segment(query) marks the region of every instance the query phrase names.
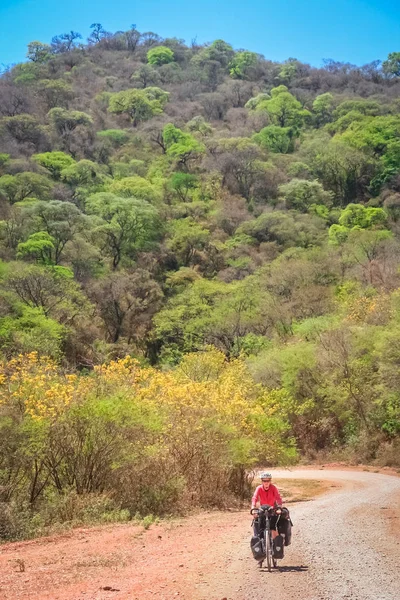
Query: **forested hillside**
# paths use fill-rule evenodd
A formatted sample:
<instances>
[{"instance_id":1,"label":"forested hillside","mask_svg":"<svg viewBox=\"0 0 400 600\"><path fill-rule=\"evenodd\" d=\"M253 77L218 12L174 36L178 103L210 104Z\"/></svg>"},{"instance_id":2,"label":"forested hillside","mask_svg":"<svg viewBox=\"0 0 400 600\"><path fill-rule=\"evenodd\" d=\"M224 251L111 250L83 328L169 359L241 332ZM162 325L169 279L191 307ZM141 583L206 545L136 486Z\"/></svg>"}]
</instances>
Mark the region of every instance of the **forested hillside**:
<instances>
[{"instance_id":1,"label":"forested hillside","mask_svg":"<svg viewBox=\"0 0 400 600\"><path fill-rule=\"evenodd\" d=\"M28 45L27 62L10 67L0 78L0 341L2 357L0 396L0 532L11 537L28 534L32 506L58 506L39 523L68 519L67 494L106 494L131 515L177 505L184 489L195 489L193 503L216 503L227 486L237 494L245 494L245 469L256 462L293 461L300 457L333 456L398 465L400 420L400 52L362 67L327 59L319 69L290 58L279 64L220 40L202 46L131 29L111 35L96 23L86 44L75 31L55 37L49 45L35 41ZM167 474L166 497L151 483L156 471ZM13 501L29 511L16 518ZM134 486L136 500L126 492Z\"/></svg>"}]
</instances>

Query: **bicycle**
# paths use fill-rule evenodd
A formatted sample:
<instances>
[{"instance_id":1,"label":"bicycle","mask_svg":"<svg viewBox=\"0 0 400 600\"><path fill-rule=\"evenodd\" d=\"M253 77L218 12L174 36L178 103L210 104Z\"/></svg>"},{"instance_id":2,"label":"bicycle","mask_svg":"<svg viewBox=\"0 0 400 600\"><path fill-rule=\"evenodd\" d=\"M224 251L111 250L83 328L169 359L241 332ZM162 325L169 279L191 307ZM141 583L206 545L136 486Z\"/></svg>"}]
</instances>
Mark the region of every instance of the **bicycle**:
<instances>
[{"instance_id":1,"label":"bicycle","mask_svg":"<svg viewBox=\"0 0 400 600\"><path fill-rule=\"evenodd\" d=\"M259 508L252 508L249 514L258 515L260 532L262 530L262 536L260 536L261 542L263 546L263 552L266 558L259 561L259 566L261 569L264 561L266 559L268 571L271 572L272 568L276 568L278 559L274 557L274 548L272 535L272 531L270 527L270 516L278 516L278 522L281 514L281 509L266 505Z\"/></svg>"}]
</instances>

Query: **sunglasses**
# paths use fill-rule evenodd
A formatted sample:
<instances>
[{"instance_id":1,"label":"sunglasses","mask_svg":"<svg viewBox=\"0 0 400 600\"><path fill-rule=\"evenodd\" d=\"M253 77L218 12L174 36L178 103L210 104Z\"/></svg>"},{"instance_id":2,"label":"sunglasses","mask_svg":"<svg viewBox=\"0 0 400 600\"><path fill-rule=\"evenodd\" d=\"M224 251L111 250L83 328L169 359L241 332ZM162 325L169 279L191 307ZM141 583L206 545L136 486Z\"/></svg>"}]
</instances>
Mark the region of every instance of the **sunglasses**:
<instances>
[{"instance_id":1,"label":"sunglasses","mask_svg":"<svg viewBox=\"0 0 400 600\"><path fill-rule=\"evenodd\" d=\"M263 479L260 481L265 482L271 482L271 479Z\"/></svg>"}]
</instances>

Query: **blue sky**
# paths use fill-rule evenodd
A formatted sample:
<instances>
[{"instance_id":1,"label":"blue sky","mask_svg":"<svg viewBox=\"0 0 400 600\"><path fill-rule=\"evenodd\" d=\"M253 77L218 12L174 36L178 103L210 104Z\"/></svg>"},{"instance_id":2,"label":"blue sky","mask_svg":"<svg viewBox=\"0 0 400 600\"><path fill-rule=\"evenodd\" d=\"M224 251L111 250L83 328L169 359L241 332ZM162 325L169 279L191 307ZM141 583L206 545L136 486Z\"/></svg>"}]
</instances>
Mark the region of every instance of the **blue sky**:
<instances>
[{"instance_id":1,"label":"blue sky","mask_svg":"<svg viewBox=\"0 0 400 600\"><path fill-rule=\"evenodd\" d=\"M291 56L319 67L324 57L363 65L375 59L384 59L390 51L400 51L400 0L197 0L70 0L66 2L51 0L0 0L0 65L6 65L24 60L27 42L35 40L50 42L52 36L72 29L80 32L86 37L93 22L100 22L109 32L127 28L134 22L140 31L153 31L164 37L176 36L190 42L195 37L200 43L222 38L229 42L236 48L244 48L262 53L268 58L281 61Z\"/></svg>"}]
</instances>

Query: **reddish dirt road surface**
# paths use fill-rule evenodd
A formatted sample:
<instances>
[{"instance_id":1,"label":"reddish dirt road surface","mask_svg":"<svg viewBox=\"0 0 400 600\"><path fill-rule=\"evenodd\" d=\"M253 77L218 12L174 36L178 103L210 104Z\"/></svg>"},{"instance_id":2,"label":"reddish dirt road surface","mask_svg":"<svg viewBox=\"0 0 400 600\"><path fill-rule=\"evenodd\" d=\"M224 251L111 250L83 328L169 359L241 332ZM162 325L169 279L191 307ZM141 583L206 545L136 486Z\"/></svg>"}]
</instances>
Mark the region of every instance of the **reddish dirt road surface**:
<instances>
[{"instance_id":1,"label":"reddish dirt road surface","mask_svg":"<svg viewBox=\"0 0 400 600\"><path fill-rule=\"evenodd\" d=\"M399 600L400 596L400 478L378 473L312 469L274 472L275 477L313 479L342 482L340 487L310 502L300 502L290 506L294 524L292 545L286 549L286 555L273 574L258 568L250 552L249 541L251 534L250 517L247 511L202 513L189 518L153 526L146 532L142 527L130 524L79 530L55 537L0 546L0 600L174 600L264 600L269 597L279 600Z\"/></svg>"}]
</instances>

